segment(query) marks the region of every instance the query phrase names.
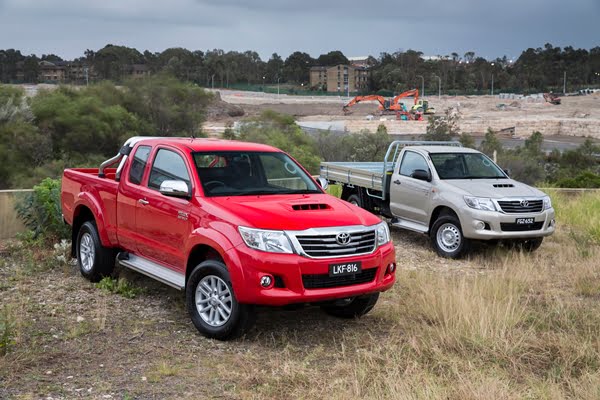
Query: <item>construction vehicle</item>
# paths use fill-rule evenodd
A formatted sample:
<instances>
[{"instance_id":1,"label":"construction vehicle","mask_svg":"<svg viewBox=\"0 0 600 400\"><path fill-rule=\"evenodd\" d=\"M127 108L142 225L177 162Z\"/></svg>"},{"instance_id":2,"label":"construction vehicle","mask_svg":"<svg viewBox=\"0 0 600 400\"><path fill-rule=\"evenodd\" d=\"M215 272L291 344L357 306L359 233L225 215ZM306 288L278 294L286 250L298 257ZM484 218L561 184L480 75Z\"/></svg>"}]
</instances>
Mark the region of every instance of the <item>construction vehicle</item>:
<instances>
[{"instance_id":1,"label":"construction vehicle","mask_svg":"<svg viewBox=\"0 0 600 400\"><path fill-rule=\"evenodd\" d=\"M419 112L425 114L435 114L435 108L429 105L429 104L428 100L419 99L416 103L411 109L411 111L415 112Z\"/></svg>"},{"instance_id":2,"label":"construction vehicle","mask_svg":"<svg viewBox=\"0 0 600 400\"><path fill-rule=\"evenodd\" d=\"M351 113L350 108L353 105L363 101L371 101L375 100L379 102L379 109L382 114L389 113L395 113L405 111L407 111L405 105L399 100L409 97L414 97L414 104L409 111L412 113L420 113L431 114L435 113L435 109L429 106L428 100L419 100L419 93L418 89L413 89L401 93L390 100L378 95L357 96L344 106L343 107L343 112L347 114Z\"/></svg>"},{"instance_id":3,"label":"construction vehicle","mask_svg":"<svg viewBox=\"0 0 600 400\"><path fill-rule=\"evenodd\" d=\"M549 93L544 93L543 96L546 102L547 102L554 105L560 105L561 103L561 98L557 95L551 92Z\"/></svg>"}]
</instances>

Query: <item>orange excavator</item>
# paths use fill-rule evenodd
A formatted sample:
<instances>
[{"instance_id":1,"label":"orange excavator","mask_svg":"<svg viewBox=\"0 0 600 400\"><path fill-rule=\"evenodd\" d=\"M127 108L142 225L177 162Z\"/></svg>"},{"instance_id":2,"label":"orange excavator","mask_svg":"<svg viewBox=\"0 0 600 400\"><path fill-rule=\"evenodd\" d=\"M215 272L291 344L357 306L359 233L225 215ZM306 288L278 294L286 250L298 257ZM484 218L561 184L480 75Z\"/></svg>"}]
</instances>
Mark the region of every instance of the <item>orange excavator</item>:
<instances>
[{"instance_id":1,"label":"orange excavator","mask_svg":"<svg viewBox=\"0 0 600 400\"><path fill-rule=\"evenodd\" d=\"M406 108L400 103L400 99L408 97L414 96L414 104L417 105L419 96L419 92L418 89L413 89L399 94L391 99L387 99L381 96L377 95L355 96L350 102L343 106L343 112L347 114L351 113L350 107L360 102L367 101L379 101L379 107L378 107L382 114L387 113L395 113L400 111L406 111Z\"/></svg>"}]
</instances>

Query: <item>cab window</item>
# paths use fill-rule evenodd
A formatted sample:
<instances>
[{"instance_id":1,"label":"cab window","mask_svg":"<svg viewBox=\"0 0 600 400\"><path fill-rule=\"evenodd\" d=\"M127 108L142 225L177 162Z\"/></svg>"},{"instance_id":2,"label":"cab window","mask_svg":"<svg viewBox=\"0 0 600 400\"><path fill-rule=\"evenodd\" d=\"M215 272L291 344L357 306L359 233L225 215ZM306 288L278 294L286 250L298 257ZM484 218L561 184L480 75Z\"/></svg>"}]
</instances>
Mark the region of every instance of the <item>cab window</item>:
<instances>
[{"instance_id":1,"label":"cab window","mask_svg":"<svg viewBox=\"0 0 600 400\"><path fill-rule=\"evenodd\" d=\"M165 149L159 149L153 163L148 183L148 187L152 189L159 190L161 183L166 180L177 180L184 181L190 187L190 180L188 170L182 157L178 154L172 151Z\"/></svg>"},{"instance_id":2,"label":"cab window","mask_svg":"<svg viewBox=\"0 0 600 400\"><path fill-rule=\"evenodd\" d=\"M140 185L150 152L151 148L150 146L139 146L134 153L129 173L129 182Z\"/></svg>"},{"instance_id":3,"label":"cab window","mask_svg":"<svg viewBox=\"0 0 600 400\"><path fill-rule=\"evenodd\" d=\"M411 177L415 170L419 169L427 171L429 170L426 160L420 155L414 152L410 151L406 151L403 156L400 168L400 175L407 176Z\"/></svg>"}]
</instances>

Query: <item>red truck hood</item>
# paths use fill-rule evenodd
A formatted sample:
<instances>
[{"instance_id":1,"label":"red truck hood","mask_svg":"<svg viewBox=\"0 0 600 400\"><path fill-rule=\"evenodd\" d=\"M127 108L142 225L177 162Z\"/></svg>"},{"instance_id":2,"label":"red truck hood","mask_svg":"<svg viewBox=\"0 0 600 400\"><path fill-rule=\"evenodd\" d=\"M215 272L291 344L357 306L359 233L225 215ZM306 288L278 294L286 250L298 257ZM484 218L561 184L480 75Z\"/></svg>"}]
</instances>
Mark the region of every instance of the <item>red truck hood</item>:
<instances>
[{"instance_id":1,"label":"red truck hood","mask_svg":"<svg viewBox=\"0 0 600 400\"><path fill-rule=\"evenodd\" d=\"M380 219L367 211L332 196L324 194L310 195L280 195L228 197L216 197L210 198L210 202L224 211L228 216L227 221L234 224L263 229L282 230L302 230L310 228L359 225L369 226L378 223Z\"/></svg>"}]
</instances>

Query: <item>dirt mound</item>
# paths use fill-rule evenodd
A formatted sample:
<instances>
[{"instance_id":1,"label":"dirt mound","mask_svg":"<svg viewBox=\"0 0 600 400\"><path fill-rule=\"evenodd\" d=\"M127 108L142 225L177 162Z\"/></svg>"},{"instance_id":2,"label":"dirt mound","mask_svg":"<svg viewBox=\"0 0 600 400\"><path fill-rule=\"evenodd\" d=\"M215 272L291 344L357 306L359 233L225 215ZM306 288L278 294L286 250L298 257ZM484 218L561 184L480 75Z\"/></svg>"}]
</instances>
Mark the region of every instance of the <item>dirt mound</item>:
<instances>
[{"instance_id":1,"label":"dirt mound","mask_svg":"<svg viewBox=\"0 0 600 400\"><path fill-rule=\"evenodd\" d=\"M211 103L207 106L207 117L210 119L216 119L232 117L239 117L245 114L244 110L241 106L225 102L221 98L220 92L216 92Z\"/></svg>"}]
</instances>

